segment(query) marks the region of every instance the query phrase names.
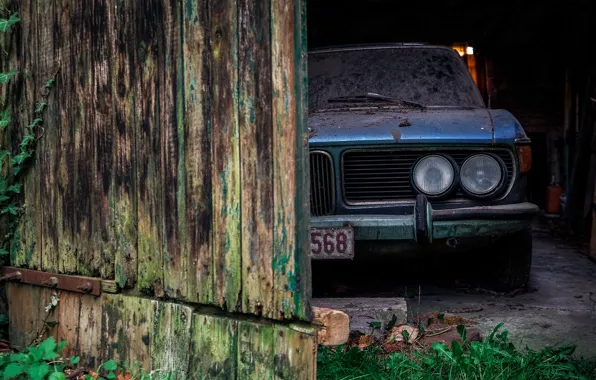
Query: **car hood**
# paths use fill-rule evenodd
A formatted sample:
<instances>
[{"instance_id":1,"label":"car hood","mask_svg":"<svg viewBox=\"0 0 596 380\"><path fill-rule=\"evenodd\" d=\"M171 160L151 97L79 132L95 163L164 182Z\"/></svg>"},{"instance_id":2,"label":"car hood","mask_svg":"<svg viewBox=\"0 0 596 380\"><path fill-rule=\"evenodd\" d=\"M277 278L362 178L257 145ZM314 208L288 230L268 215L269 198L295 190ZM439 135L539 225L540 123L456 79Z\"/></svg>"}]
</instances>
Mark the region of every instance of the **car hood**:
<instances>
[{"instance_id":1,"label":"car hood","mask_svg":"<svg viewBox=\"0 0 596 380\"><path fill-rule=\"evenodd\" d=\"M517 138L526 136L523 130L515 118L505 110L471 109L426 109L422 110L364 110L317 112L310 115L308 122L311 146L323 145L384 144L437 143L512 143Z\"/></svg>"}]
</instances>

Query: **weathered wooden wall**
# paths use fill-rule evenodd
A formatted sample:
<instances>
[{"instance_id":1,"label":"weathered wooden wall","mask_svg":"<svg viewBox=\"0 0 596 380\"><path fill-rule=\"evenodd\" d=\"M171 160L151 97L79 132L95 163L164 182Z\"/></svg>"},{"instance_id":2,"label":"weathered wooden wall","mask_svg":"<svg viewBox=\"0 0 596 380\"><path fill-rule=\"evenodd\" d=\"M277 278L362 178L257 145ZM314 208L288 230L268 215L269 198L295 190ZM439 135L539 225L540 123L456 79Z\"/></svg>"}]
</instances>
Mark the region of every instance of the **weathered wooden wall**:
<instances>
[{"instance_id":1,"label":"weathered wooden wall","mask_svg":"<svg viewBox=\"0 0 596 380\"><path fill-rule=\"evenodd\" d=\"M46 271L114 279L123 289L150 296L218 306L229 312L247 313L274 319L309 319L310 271L307 255L307 201L304 109L300 108L304 97L304 11L299 1L247 0L155 0L133 1L105 0L21 0L9 4L23 19L13 36L14 63L22 72L12 89L18 105L14 110L15 129L28 123L45 82L58 70L57 85L50 97L44 132L33 168L25 183L26 210L11 252L12 265Z\"/></svg>"},{"instance_id":2,"label":"weathered wooden wall","mask_svg":"<svg viewBox=\"0 0 596 380\"><path fill-rule=\"evenodd\" d=\"M198 313L192 307L174 303L118 294L105 294L100 297L60 291L58 306L47 315L41 305L49 303L53 290L45 288L18 284L8 284L11 343L17 348L26 346L36 339L36 331L43 331L44 319L52 328L45 334L69 341L64 354L80 356L83 364L95 369L105 357L130 364L137 360L143 370L177 375L176 379L259 379L314 379L316 370L314 330L308 326L273 323L269 321L249 319L235 320L216 313Z\"/></svg>"},{"instance_id":3,"label":"weathered wooden wall","mask_svg":"<svg viewBox=\"0 0 596 380\"><path fill-rule=\"evenodd\" d=\"M308 245L307 140L305 120L306 72L305 3L301 0L140 0L6 0L8 8L19 13L22 21L10 35L10 63L21 71L8 88L14 122L3 138L17 142L21 128L29 123L45 82L57 72L56 88L51 92L42 138L23 187L25 210L11 245L11 265L45 272L91 276L118 283L120 294L86 295L61 291L59 306L50 316L56 324L48 333L68 340L67 352L80 354L88 366L111 357L128 363L138 359L146 368L177 369L189 378L313 378L316 338L309 327L294 326L293 321L310 321L310 262L306 253ZM11 342L19 347L29 343L45 317L44 308L54 290L23 284L9 284Z\"/></svg>"}]
</instances>

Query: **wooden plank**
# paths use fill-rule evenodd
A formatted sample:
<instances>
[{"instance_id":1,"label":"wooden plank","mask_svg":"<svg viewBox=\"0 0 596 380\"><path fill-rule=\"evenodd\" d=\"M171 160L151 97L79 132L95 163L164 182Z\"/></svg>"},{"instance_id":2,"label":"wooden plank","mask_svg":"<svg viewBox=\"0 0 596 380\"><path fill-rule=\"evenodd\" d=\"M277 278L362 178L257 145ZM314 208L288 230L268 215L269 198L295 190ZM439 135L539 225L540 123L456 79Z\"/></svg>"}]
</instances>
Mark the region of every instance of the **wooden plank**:
<instances>
[{"instance_id":1,"label":"wooden plank","mask_svg":"<svg viewBox=\"0 0 596 380\"><path fill-rule=\"evenodd\" d=\"M9 339L12 347L16 349L23 349L38 341L51 336L57 337L57 308L53 308L47 313L45 308L51 301L51 297L58 294L53 290L48 288L31 286L12 283L8 283L7 288L9 331ZM47 326L43 323L47 322Z\"/></svg>"},{"instance_id":2,"label":"wooden plank","mask_svg":"<svg viewBox=\"0 0 596 380\"><path fill-rule=\"evenodd\" d=\"M58 324L57 329L57 333L58 341L65 340L67 343L64 349L60 354L64 357L78 356L80 354L79 347L79 336L80 316L82 297L92 297L73 292L61 291L59 298L60 299L58 307L56 311Z\"/></svg>"},{"instance_id":3,"label":"wooden plank","mask_svg":"<svg viewBox=\"0 0 596 380\"><path fill-rule=\"evenodd\" d=\"M185 249L186 235L186 184L185 161L183 61L182 56L181 25L181 2L173 0L164 0L164 10L162 27L165 33L164 48L159 71L162 90L161 103L161 120L160 125L164 134L162 142L163 178L165 241L164 274L164 286L166 295L171 298L186 299L188 292L187 286L189 268L188 253Z\"/></svg>"},{"instance_id":4,"label":"wooden plank","mask_svg":"<svg viewBox=\"0 0 596 380\"><path fill-rule=\"evenodd\" d=\"M59 184L57 177L57 171L60 163L59 159L60 151L55 147L60 145L60 127L59 105L62 100L58 91L53 91L48 101L48 106L43 126L44 132L39 151L40 157L39 166L33 170L40 170L40 202L39 207L43 209L42 214L42 266L44 270L55 272L59 270L59 234L62 230L63 218L60 199ZM29 47L37 57L31 72L36 88L34 103L39 101L43 90L43 83L51 77L56 68L53 45L53 33L49 32L51 28L50 22L55 22L55 8L52 2L36 2L35 14L32 14L30 27L34 37L33 45Z\"/></svg>"},{"instance_id":5,"label":"wooden plank","mask_svg":"<svg viewBox=\"0 0 596 380\"><path fill-rule=\"evenodd\" d=\"M123 295L104 295L102 329L104 339L102 343L104 350L101 355L102 359L111 358L117 361L128 363L138 362L143 369L148 370L152 369L151 354L151 339L153 324L154 309L151 300ZM86 339L80 335L80 340Z\"/></svg>"},{"instance_id":6,"label":"wooden plank","mask_svg":"<svg viewBox=\"0 0 596 380\"><path fill-rule=\"evenodd\" d=\"M274 330L275 350L274 356L275 368L274 379L316 379L316 341L314 329L308 327L297 329L284 326L276 325Z\"/></svg>"},{"instance_id":7,"label":"wooden plank","mask_svg":"<svg viewBox=\"0 0 596 380\"><path fill-rule=\"evenodd\" d=\"M96 368L102 361L102 355L106 358L108 338L107 333L103 330L102 325L104 317L103 308L104 300L109 300L108 296L104 296L99 298L91 296L83 296L81 300L79 316L79 324L77 342L79 354L81 358L80 366L87 366L87 368Z\"/></svg>"},{"instance_id":8,"label":"wooden plank","mask_svg":"<svg viewBox=\"0 0 596 380\"><path fill-rule=\"evenodd\" d=\"M161 0L151 0L140 2L134 2L136 18L140 20L135 27L138 45L143 47L138 54L135 73L136 83L135 93L136 105L136 116L139 126L136 130L136 179L138 187L138 288L143 292L159 296L163 296L163 214L161 146L162 132L160 121L161 90L158 79L161 69L159 63L161 53L159 47L164 39L162 19L163 10Z\"/></svg>"},{"instance_id":9,"label":"wooden plank","mask_svg":"<svg viewBox=\"0 0 596 380\"><path fill-rule=\"evenodd\" d=\"M213 243L215 290L217 304L229 311L240 311L242 306L241 295L241 280L240 187L240 169L238 115L238 83L237 8L236 0L221 0L210 4L210 30L212 75L212 149L213 219Z\"/></svg>"},{"instance_id":10,"label":"wooden plank","mask_svg":"<svg viewBox=\"0 0 596 380\"><path fill-rule=\"evenodd\" d=\"M115 250L115 279L121 288L133 287L136 283L137 277L137 224L138 212L137 208L135 150L135 132L139 126L136 121L135 108L135 76L134 55L130 50L130 46L136 46L135 23L129 21L136 18L134 6L129 2L118 3L112 2L110 14L114 16L107 21L113 27L110 39L112 55L111 78L112 102L112 120L115 127L113 142L112 195L113 203L111 218L114 224Z\"/></svg>"},{"instance_id":11,"label":"wooden plank","mask_svg":"<svg viewBox=\"0 0 596 380\"><path fill-rule=\"evenodd\" d=\"M151 345L152 364L153 366L152 370L158 374L169 375L171 379L188 379L189 357L189 352L191 332L192 309L189 307L172 303L168 303L157 301L153 301L153 308L154 312Z\"/></svg>"},{"instance_id":12,"label":"wooden plank","mask_svg":"<svg viewBox=\"0 0 596 380\"><path fill-rule=\"evenodd\" d=\"M90 76L89 86L86 90L91 101L86 102L86 115L89 134L92 138L85 164L79 167L78 171L87 169L92 173L91 188L92 193L91 216L91 234L86 254L90 261L92 273L99 273L102 278L113 279L114 273L115 239L111 208L113 200L109 198L112 190L112 175L114 167L114 148L113 144L114 134L114 123L112 117L112 74L111 63L113 59L110 39L113 33L113 15L110 8L106 2L93 2L89 5L84 6L84 23L91 53L89 64Z\"/></svg>"},{"instance_id":13,"label":"wooden plank","mask_svg":"<svg viewBox=\"0 0 596 380\"><path fill-rule=\"evenodd\" d=\"M310 186L308 128L308 98L307 41L307 0L294 0L294 37L295 45L294 58L296 67L294 89L296 96L296 136L295 140L296 152L294 161L295 165L296 196L295 209L295 273L296 289L294 296L297 301L296 313L299 318L306 321L310 321L312 308L311 304L312 294L311 259L307 253L310 252Z\"/></svg>"},{"instance_id":14,"label":"wooden plank","mask_svg":"<svg viewBox=\"0 0 596 380\"><path fill-rule=\"evenodd\" d=\"M22 190L25 205L23 214L20 219L19 224L11 245L11 265L36 269L41 268L41 217L42 209L40 201L40 155L36 154L32 160L33 169L28 171L24 178ZM6 69L13 67L19 67L22 73L30 73L35 64L32 60L33 32L31 26L31 17L34 17L36 4L28 2L20 3L10 5L19 5L18 12L22 20L19 26L21 31L13 36L11 49L14 55L10 60L6 60ZM11 94L21 94L13 106L12 115L13 121L12 126L21 131L35 118L33 114L35 98L35 81L25 74L22 81L10 84ZM16 86L22 86L22 90L13 92L12 88L16 90Z\"/></svg>"},{"instance_id":15,"label":"wooden plank","mask_svg":"<svg viewBox=\"0 0 596 380\"><path fill-rule=\"evenodd\" d=\"M301 85L297 85L295 78L301 78L303 74L297 74L296 63L300 63L303 51L295 46L295 16L302 23L301 12L293 7L300 4L295 2L272 2L271 12L272 26L273 118L274 127L273 140L274 162L274 225L273 268L275 281L274 310L276 319L310 319L309 291L310 283L307 275L309 262L306 260L305 237L307 222L307 204L305 150L306 139L302 140L305 127L303 117L297 114L296 107L304 101ZM300 65L297 70L303 71Z\"/></svg>"},{"instance_id":16,"label":"wooden plank","mask_svg":"<svg viewBox=\"0 0 596 380\"><path fill-rule=\"evenodd\" d=\"M54 241L58 245L44 246L51 249L43 255L58 256L58 272L63 273L76 273L78 265L77 257L78 253L75 244L75 215L80 211L74 201L76 188L77 169L74 158L75 152L75 131L77 127L74 110L78 107L74 97L67 95L75 92L75 76L72 71L76 69L72 49L76 49L75 37L73 33L72 18L77 16L71 13L71 7L63 2L58 2L55 9L57 13L55 25L59 25L61 33L56 35L56 52L58 61L62 66L56 79L56 87L52 90L56 109L49 108L46 113L54 112L58 114L60 124L53 126L52 131L45 130L51 134L57 133L57 140L58 149L51 143L45 146L51 156L56 155L55 160L49 161L48 170L55 174L50 177L55 181L55 188L45 189L50 193L42 194L42 203L46 201L46 196L50 196L53 208L44 208L44 224L51 229L54 225L55 231L46 231L54 236L50 237L50 242ZM41 141L45 143L45 133Z\"/></svg>"},{"instance_id":17,"label":"wooden plank","mask_svg":"<svg viewBox=\"0 0 596 380\"><path fill-rule=\"evenodd\" d=\"M183 11L183 45L185 113L184 127L186 182L186 250L189 262L188 290L188 301L213 304L213 267L212 244L212 199L211 156L211 128L210 111L211 95L209 79L209 49L207 37L208 31L208 19L207 2L187 1Z\"/></svg>"},{"instance_id":18,"label":"wooden plank","mask_svg":"<svg viewBox=\"0 0 596 380\"><path fill-rule=\"evenodd\" d=\"M273 378L274 370L274 350L273 327L270 325L264 325L243 321L238 322L238 378L243 379L268 380Z\"/></svg>"},{"instance_id":19,"label":"wooden plank","mask_svg":"<svg viewBox=\"0 0 596 380\"><path fill-rule=\"evenodd\" d=\"M192 320L192 335L191 340L189 376L192 379L221 379L232 380L237 378L237 327L238 329L237 321L229 318L217 316L194 314Z\"/></svg>"},{"instance_id":20,"label":"wooden plank","mask_svg":"<svg viewBox=\"0 0 596 380\"><path fill-rule=\"evenodd\" d=\"M239 28L239 121L242 178L242 234L243 238L242 253L242 281L243 291L242 308L244 312L264 316L270 318L274 315L273 310L273 183L272 118L270 11L270 0L239 0L239 24L243 27Z\"/></svg>"}]
</instances>

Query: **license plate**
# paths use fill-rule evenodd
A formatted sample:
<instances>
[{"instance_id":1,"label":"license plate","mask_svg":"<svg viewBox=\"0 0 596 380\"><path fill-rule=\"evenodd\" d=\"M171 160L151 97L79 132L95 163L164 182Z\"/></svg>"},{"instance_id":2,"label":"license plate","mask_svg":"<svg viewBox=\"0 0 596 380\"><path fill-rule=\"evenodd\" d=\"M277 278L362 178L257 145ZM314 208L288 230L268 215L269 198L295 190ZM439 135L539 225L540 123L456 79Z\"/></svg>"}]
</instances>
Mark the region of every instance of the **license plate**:
<instances>
[{"instance_id":1,"label":"license plate","mask_svg":"<svg viewBox=\"0 0 596 380\"><path fill-rule=\"evenodd\" d=\"M354 232L352 227L339 227L335 228L310 228L311 242L311 246L310 257L313 259L350 259L354 257Z\"/></svg>"}]
</instances>

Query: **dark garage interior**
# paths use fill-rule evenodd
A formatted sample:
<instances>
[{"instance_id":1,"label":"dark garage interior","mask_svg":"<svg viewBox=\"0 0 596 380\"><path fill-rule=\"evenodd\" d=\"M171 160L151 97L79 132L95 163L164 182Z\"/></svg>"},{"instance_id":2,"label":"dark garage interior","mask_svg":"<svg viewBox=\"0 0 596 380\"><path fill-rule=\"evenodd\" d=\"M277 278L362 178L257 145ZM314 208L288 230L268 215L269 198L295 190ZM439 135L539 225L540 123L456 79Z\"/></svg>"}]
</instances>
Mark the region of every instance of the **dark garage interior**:
<instances>
[{"instance_id":1,"label":"dark garage interior","mask_svg":"<svg viewBox=\"0 0 596 380\"><path fill-rule=\"evenodd\" d=\"M316 297L390 297L397 295L407 297L409 307L422 312L451 307L480 310L470 316L491 321L504 320L533 341L551 343L559 337L566 339L578 331L578 340L584 339L587 353L596 333L593 329L594 312L590 310L596 272L588 259L596 260L596 223L593 223L594 183L596 182L596 14L592 0L559 2L547 6L544 2L526 1L470 2L469 0L410 2L392 0L353 1L308 0L308 42L310 50L346 44L424 43L449 46L459 51L489 108L509 110L519 120L532 141L532 171L528 179L527 201L537 204L541 211L534 228L533 274L528 292L514 299L508 296L503 300L493 293L467 288L454 275L474 276L479 267L464 265L454 268L448 259L439 264L409 261L385 261L371 266L351 263L313 263L313 291ZM527 308L539 310L583 309L573 324L561 321L560 328L536 331ZM550 318L551 311L539 311L536 318ZM595 332L580 338L582 328ZM548 207L547 193L554 194ZM552 213L552 199L557 203ZM490 268L489 257L484 264ZM569 305L560 300L569 299Z\"/></svg>"}]
</instances>

